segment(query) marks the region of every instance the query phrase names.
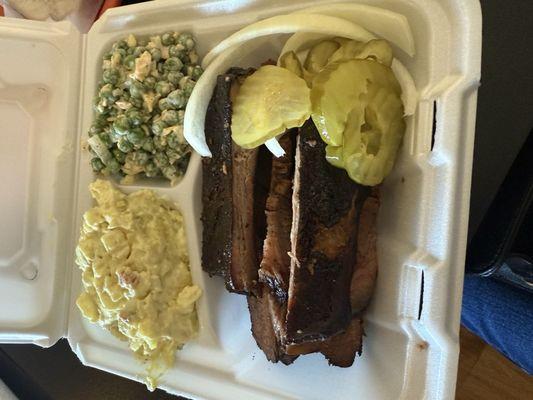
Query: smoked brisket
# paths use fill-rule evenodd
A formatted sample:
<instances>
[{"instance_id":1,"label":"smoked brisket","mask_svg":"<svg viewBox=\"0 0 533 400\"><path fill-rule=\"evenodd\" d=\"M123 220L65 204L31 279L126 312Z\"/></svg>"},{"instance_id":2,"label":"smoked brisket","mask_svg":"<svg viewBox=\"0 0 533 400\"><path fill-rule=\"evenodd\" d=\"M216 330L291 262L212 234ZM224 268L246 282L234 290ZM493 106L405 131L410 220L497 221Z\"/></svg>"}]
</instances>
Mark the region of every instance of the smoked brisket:
<instances>
[{"instance_id":1,"label":"smoked brisket","mask_svg":"<svg viewBox=\"0 0 533 400\"><path fill-rule=\"evenodd\" d=\"M287 343L291 344L319 340L344 332L352 320L350 297L350 288L353 269L356 258L356 242L358 217L363 203L368 193L368 189L357 184L349 178L345 170L339 169L328 163L325 157L325 144L320 137L312 120L308 120L300 129L297 145L293 200L293 225L291 231L291 263L286 326Z\"/></svg>"},{"instance_id":2,"label":"smoked brisket","mask_svg":"<svg viewBox=\"0 0 533 400\"><path fill-rule=\"evenodd\" d=\"M211 275L221 276L225 279L226 287L231 291L244 294L253 293L257 284L257 272L260 260L263 235L256 227L257 208L264 208L264 202L254 196L255 181L259 150L255 149L250 150L242 149L232 141L231 134L232 99L238 91L241 81L253 72L252 68L247 70L232 68L226 74L219 76L206 114L205 127L206 141L214 157L202 159L203 169L202 201L203 205L202 220L203 224L202 261L203 269Z\"/></svg>"}]
</instances>

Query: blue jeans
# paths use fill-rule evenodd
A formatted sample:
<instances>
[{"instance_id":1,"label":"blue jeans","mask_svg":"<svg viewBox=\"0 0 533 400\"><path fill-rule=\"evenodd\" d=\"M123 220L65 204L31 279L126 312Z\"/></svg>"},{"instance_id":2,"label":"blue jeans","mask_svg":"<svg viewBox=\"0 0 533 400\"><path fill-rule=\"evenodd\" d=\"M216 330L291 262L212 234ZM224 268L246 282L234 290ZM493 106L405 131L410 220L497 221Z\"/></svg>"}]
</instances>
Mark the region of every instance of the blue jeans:
<instances>
[{"instance_id":1,"label":"blue jeans","mask_svg":"<svg viewBox=\"0 0 533 400\"><path fill-rule=\"evenodd\" d=\"M533 375L533 295L524 291L490 278L466 275L464 286L462 310L462 324L498 350L528 373Z\"/></svg>"}]
</instances>

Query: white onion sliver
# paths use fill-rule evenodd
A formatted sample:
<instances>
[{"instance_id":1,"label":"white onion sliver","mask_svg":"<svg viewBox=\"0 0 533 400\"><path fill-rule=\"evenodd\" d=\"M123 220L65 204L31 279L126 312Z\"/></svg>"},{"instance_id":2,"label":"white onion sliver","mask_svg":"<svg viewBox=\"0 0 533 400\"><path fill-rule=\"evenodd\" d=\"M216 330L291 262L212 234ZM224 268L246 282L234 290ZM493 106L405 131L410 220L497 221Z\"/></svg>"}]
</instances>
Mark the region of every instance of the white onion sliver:
<instances>
[{"instance_id":1,"label":"white onion sliver","mask_svg":"<svg viewBox=\"0 0 533 400\"><path fill-rule=\"evenodd\" d=\"M269 151L276 157L281 157L285 155L285 151L279 143L277 139L278 138L273 138L266 141L265 144Z\"/></svg>"},{"instance_id":2,"label":"white onion sliver","mask_svg":"<svg viewBox=\"0 0 533 400\"><path fill-rule=\"evenodd\" d=\"M413 115L416 110L419 98L418 92L416 86L412 77L409 72L406 68L399 60L395 58L392 63L391 68L395 75L402 89L402 94L401 98L404 105L404 115L406 116Z\"/></svg>"},{"instance_id":3,"label":"white onion sliver","mask_svg":"<svg viewBox=\"0 0 533 400\"><path fill-rule=\"evenodd\" d=\"M276 34L283 34L299 32L308 32L319 33L323 35L344 37L355 40L368 41L376 37L360 26L341 18L333 17L324 15L299 13L299 14L280 15L268 18L249 25L233 34L216 45L203 59L202 65L205 69L218 55L239 44L259 37Z\"/></svg>"}]
</instances>

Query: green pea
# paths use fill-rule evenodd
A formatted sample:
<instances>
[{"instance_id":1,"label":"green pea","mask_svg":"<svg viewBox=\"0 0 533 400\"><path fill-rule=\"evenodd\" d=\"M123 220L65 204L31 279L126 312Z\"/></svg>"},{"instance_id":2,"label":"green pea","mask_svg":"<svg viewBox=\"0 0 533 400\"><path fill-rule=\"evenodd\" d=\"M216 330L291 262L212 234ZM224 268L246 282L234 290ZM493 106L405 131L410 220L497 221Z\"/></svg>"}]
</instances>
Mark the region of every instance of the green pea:
<instances>
[{"instance_id":1,"label":"green pea","mask_svg":"<svg viewBox=\"0 0 533 400\"><path fill-rule=\"evenodd\" d=\"M172 84L175 86L176 86L180 83L179 82L184 76L181 72L177 72L171 71L172 72L168 72L167 80Z\"/></svg>"},{"instance_id":2,"label":"green pea","mask_svg":"<svg viewBox=\"0 0 533 400\"><path fill-rule=\"evenodd\" d=\"M120 88L116 88L112 90L112 95L116 100L116 98L120 98L123 94L123 90Z\"/></svg>"},{"instance_id":3,"label":"green pea","mask_svg":"<svg viewBox=\"0 0 533 400\"><path fill-rule=\"evenodd\" d=\"M177 134L173 132L167 136L167 143L169 147L173 149L177 149L180 148L181 142L181 140Z\"/></svg>"},{"instance_id":4,"label":"green pea","mask_svg":"<svg viewBox=\"0 0 533 400\"><path fill-rule=\"evenodd\" d=\"M174 45L169 47L169 56L172 57L181 58L185 53L186 55L186 51L184 47L180 45Z\"/></svg>"},{"instance_id":5,"label":"green pea","mask_svg":"<svg viewBox=\"0 0 533 400\"><path fill-rule=\"evenodd\" d=\"M136 98L134 99L130 99L130 102L132 105L133 106L140 109L143 105L143 100L141 99Z\"/></svg>"},{"instance_id":6,"label":"green pea","mask_svg":"<svg viewBox=\"0 0 533 400\"><path fill-rule=\"evenodd\" d=\"M176 167L181 171L184 173L187 169L190 160L191 154L190 148L191 147L187 146L189 150L188 152L184 154L176 164Z\"/></svg>"},{"instance_id":7,"label":"green pea","mask_svg":"<svg viewBox=\"0 0 533 400\"><path fill-rule=\"evenodd\" d=\"M133 146L126 138L122 138L117 144L117 146L120 151L124 153L128 153L132 151L133 150Z\"/></svg>"},{"instance_id":8,"label":"green pea","mask_svg":"<svg viewBox=\"0 0 533 400\"><path fill-rule=\"evenodd\" d=\"M110 51L106 53L105 53L103 57L103 60L111 60L112 55L113 53L114 52Z\"/></svg>"},{"instance_id":9,"label":"green pea","mask_svg":"<svg viewBox=\"0 0 533 400\"><path fill-rule=\"evenodd\" d=\"M192 79L196 81L199 79L203 72L203 70L201 66L197 65L193 66L188 66L187 69L187 73L191 78Z\"/></svg>"},{"instance_id":10,"label":"green pea","mask_svg":"<svg viewBox=\"0 0 533 400\"><path fill-rule=\"evenodd\" d=\"M144 113L140 110L136 108L132 107L126 111L125 115L127 119L132 126L139 126L144 122L145 118Z\"/></svg>"},{"instance_id":11,"label":"green pea","mask_svg":"<svg viewBox=\"0 0 533 400\"><path fill-rule=\"evenodd\" d=\"M123 63L126 68L130 70L133 70L135 67L135 59L136 59L135 55L131 54L133 55L128 55L128 56L124 58Z\"/></svg>"},{"instance_id":12,"label":"green pea","mask_svg":"<svg viewBox=\"0 0 533 400\"><path fill-rule=\"evenodd\" d=\"M118 116L117 117L113 123L113 130L119 134L120 135L126 135L129 131L131 127L130 121L126 114L122 114Z\"/></svg>"},{"instance_id":13,"label":"green pea","mask_svg":"<svg viewBox=\"0 0 533 400\"><path fill-rule=\"evenodd\" d=\"M180 59L184 65L190 64L191 62L191 60L188 54L189 53L184 52L180 57Z\"/></svg>"},{"instance_id":14,"label":"green pea","mask_svg":"<svg viewBox=\"0 0 533 400\"><path fill-rule=\"evenodd\" d=\"M99 124L93 123L89 129L88 132L89 137L90 137L101 132L102 128Z\"/></svg>"},{"instance_id":15,"label":"green pea","mask_svg":"<svg viewBox=\"0 0 533 400\"><path fill-rule=\"evenodd\" d=\"M117 84L120 77L120 74L118 70L114 68L110 68L103 71L102 79L105 83L110 84L116 85Z\"/></svg>"},{"instance_id":16,"label":"green pea","mask_svg":"<svg viewBox=\"0 0 533 400\"><path fill-rule=\"evenodd\" d=\"M169 109L172 109L173 106L170 103L167 99L168 98L162 98L164 99L160 99L158 103L158 107L161 111Z\"/></svg>"},{"instance_id":17,"label":"green pea","mask_svg":"<svg viewBox=\"0 0 533 400\"><path fill-rule=\"evenodd\" d=\"M133 80L130 81L129 90L131 97L135 99L142 99L142 97L145 91L144 85L140 82L133 79Z\"/></svg>"},{"instance_id":18,"label":"green pea","mask_svg":"<svg viewBox=\"0 0 533 400\"><path fill-rule=\"evenodd\" d=\"M153 162L149 162L144 166L144 170L147 177L155 177L159 175L160 174L160 170L159 169Z\"/></svg>"},{"instance_id":19,"label":"green pea","mask_svg":"<svg viewBox=\"0 0 533 400\"><path fill-rule=\"evenodd\" d=\"M180 80L179 86L182 90L184 96L188 99L190 96L195 86L196 82L189 78L189 77L185 77Z\"/></svg>"},{"instance_id":20,"label":"green pea","mask_svg":"<svg viewBox=\"0 0 533 400\"><path fill-rule=\"evenodd\" d=\"M144 79L143 84L146 88L150 89L154 89L157 82L155 78L153 76L149 76Z\"/></svg>"},{"instance_id":21,"label":"green pea","mask_svg":"<svg viewBox=\"0 0 533 400\"><path fill-rule=\"evenodd\" d=\"M175 90L170 93L169 94L166 98L169 104L175 108L181 108L185 107L187 99L186 98L182 90Z\"/></svg>"},{"instance_id":22,"label":"green pea","mask_svg":"<svg viewBox=\"0 0 533 400\"><path fill-rule=\"evenodd\" d=\"M161 50L158 48L151 48L149 51L151 55L153 61L157 61L161 60L162 56Z\"/></svg>"},{"instance_id":23,"label":"green pea","mask_svg":"<svg viewBox=\"0 0 533 400\"><path fill-rule=\"evenodd\" d=\"M198 54L193 50L191 50L188 54L189 63L194 64L198 64L199 58Z\"/></svg>"},{"instance_id":24,"label":"green pea","mask_svg":"<svg viewBox=\"0 0 533 400\"><path fill-rule=\"evenodd\" d=\"M147 152L152 153L154 150L154 142L152 138L151 137L147 137L143 143L142 148L144 150Z\"/></svg>"},{"instance_id":25,"label":"green pea","mask_svg":"<svg viewBox=\"0 0 533 400\"><path fill-rule=\"evenodd\" d=\"M173 89L173 85L166 81L160 81L156 83L155 88L156 93L164 97L168 95Z\"/></svg>"},{"instance_id":26,"label":"green pea","mask_svg":"<svg viewBox=\"0 0 533 400\"><path fill-rule=\"evenodd\" d=\"M112 45L113 50L124 49L124 50L128 48L128 45L126 40L120 40Z\"/></svg>"},{"instance_id":27,"label":"green pea","mask_svg":"<svg viewBox=\"0 0 533 400\"><path fill-rule=\"evenodd\" d=\"M180 71L183 66L182 62L179 58L175 57L170 57L165 61L164 65L164 69L170 71Z\"/></svg>"},{"instance_id":28,"label":"green pea","mask_svg":"<svg viewBox=\"0 0 533 400\"><path fill-rule=\"evenodd\" d=\"M106 132L103 132L99 134L98 135L101 140L107 147L111 147L113 143L113 142L110 137Z\"/></svg>"},{"instance_id":29,"label":"green pea","mask_svg":"<svg viewBox=\"0 0 533 400\"><path fill-rule=\"evenodd\" d=\"M113 143L118 143L118 142L122 137L122 135L117 132L113 129L109 129L109 136L111 139Z\"/></svg>"},{"instance_id":30,"label":"green pea","mask_svg":"<svg viewBox=\"0 0 533 400\"><path fill-rule=\"evenodd\" d=\"M185 32L186 33L181 33L178 38L177 42L189 50L193 49L195 46L195 42L192 36L192 34Z\"/></svg>"},{"instance_id":31,"label":"green pea","mask_svg":"<svg viewBox=\"0 0 533 400\"><path fill-rule=\"evenodd\" d=\"M142 150L138 150L133 153L133 159L137 164L142 165L146 165L151 157L150 158L150 154Z\"/></svg>"},{"instance_id":32,"label":"green pea","mask_svg":"<svg viewBox=\"0 0 533 400\"><path fill-rule=\"evenodd\" d=\"M108 108L107 116L110 118L115 117L118 115L119 111L118 112L117 108L111 107L112 108Z\"/></svg>"},{"instance_id":33,"label":"green pea","mask_svg":"<svg viewBox=\"0 0 533 400\"><path fill-rule=\"evenodd\" d=\"M138 57L146 51L146 47L141 45L140 45L136 47L133 52L134 57L136 58Z\"/></svg>"},{"instance_id":34,"label":"green pea","mask_svg":"<svg viewBox=\"0 0 533 400\"><path fill-rule=\"evenodd\" d=\"M134 145L141 144L144 140L146 136L144 130L138 127L131 129L126 135L127 138L129 142L130 142Z\"/></svg>"},{"instance_id":35,"label":"green pea","mask_svg":"<svg viewBox=\"0 0 533 400\"><path fill-rule=\"evenodd\" d=\"M184 120L184 116L185 112L184 110L178 110L178 123L179 125L183 125Z\"/></svg>"},{"instance_id":36,"label":"green pea","mask_svg":"<svg viewBox=\"0 0 533 400\"><path fill-rule=\"evenodd\" d=\"M122 165L125 163L126 155L125 153L118 148L114 148L113 150L112 148L112 153L116 160Z\"/></svg>"},{"instance_id":37,"label":"green pea","mask_svg":"<svg viewBox=\"0 0 533 400\"><path fill-rule=\"evenodd\" d=\"M152 123L151 129L154 134L158 136L162 134L164 128L166 128L166 124L162 121L159 118Z\"/></svg>"},{"instance_id":38,"label":"green pea","mask_svg":"<svg viewBox=\"0 0 533 400\"><path fill-rule=\"evenodd\" d=\"M172 180L176 178L177 176L177 172L175 167L171 165L161 168L163 174L167 179Z\"/></svg>"},{"instance_id":39,"label":"green pea","mask_svg":"<svg viewBox=\"0 0 533 400\"><path fill-rule=\"evenodd\" d=\"M166 137L164 136L154 136L153 139L154 147L155 149L160 151L164 149L167 145Z\"/></svg>"},{"instance_id":40,"label":"green pea","mask_svg":"<svg viewBox=\"0 0 533 400\"><path fill-rule=\"evenodd\" d=\"M174 40L173 33L171 32L165 32L161 37L161 41L163 45L168 46L174 44Z\"/></svg>"},{"instance_id":41,"label":"green pea","mask_svg":"<svg viewBox=\"0 0 533 400\"><path fill-rule=\"evenodd\" d=\"M98 103L93 106L93 111L94 109L95 113L99 114L99 116L104 116L108 114L109 110L107 107L103 106L103 104L99 103Z\"/></svg>"},{"instance_id":42,"label":"green pea","mask_svg":"<svg viewBox=\"0 0 533 400\"><path fill-rule=\"evenodd\" d=\"M172 164L176 161L181 157L181 154L176 150L178 149L174 148L168 147L165 152L169 160L169 163ZM169 141L169 145L170 147L170 143Z\"/></svg>"},{"instance_id":43,"label":"green pea","mask_svg":"<svg viewBox=\"0 0 533 400\"><path fill-rule=\"evenodd\" d=\"M118 59L120 60L124 59L127 55L127 50L125 49L120 48L115 50L114 49L113 56L120 58Z\"/></svg>"},{"instance_id":44,"label":"green pea","mask_svg":"<svg viewBox=\"0 0 533 400\"><path fill-rule=\"evenodd\" d=\"M119 161L114 158L110 158L112 159L108 160L106 166L110 173L115 174L119 172L121 167Z\"/></svg>"},{"instance_id":45,"label":"green pea","mask_svg":"<svg viewBox=\"0 0 533 400\"><path fill-rule=\"evenodd\" d=\"M138 45L144 47L146 47L148 44L148 40L146 39L139 39L138 41Z\"/></svg>"},{"instance_id":46,"label":"green pea","mask_svg":"<svg viewBox=\"0 0 533 400\"><path fill-rule=\"evenodd\" d=\"M107 100L112 100L116 97L113 94L113 92L114 88L112 84L108 83L101 87L100 91L99 89L99 97Z\"/></svg>"},{"instance_id":47,"label":"green pea","mask_svg":"<svg viewBox=\"0 0 533 400\"><path fill-rule=\"evenodd\" d=\"M97 157L95 157L91 159L91 165L94 172L100 172L105 166L101 159Z\"/></svg>"},{"instance_id":48,"label":"green pea","mask_svg":"<svg viewBox=\"0 0 533 400\"><path fill-rule=\"evenodd\" d=\"M157 166L162 169L164 167L169 165L169 161L167 156L163 151L159 151L155 153L154 158L154 162L156 165Z\"/></svg>"},{"instance_id":49,"label":"green pea","mask_svg":"<svg viewBox=\"0 0 533 400\"><path fill-rule=\"evenodd\" d=\"M164 110L161 115L161 121L163 121L167 126L171 126L177 124L178 122L178 112L174 110Z\"/></svg>"}]
</instances>

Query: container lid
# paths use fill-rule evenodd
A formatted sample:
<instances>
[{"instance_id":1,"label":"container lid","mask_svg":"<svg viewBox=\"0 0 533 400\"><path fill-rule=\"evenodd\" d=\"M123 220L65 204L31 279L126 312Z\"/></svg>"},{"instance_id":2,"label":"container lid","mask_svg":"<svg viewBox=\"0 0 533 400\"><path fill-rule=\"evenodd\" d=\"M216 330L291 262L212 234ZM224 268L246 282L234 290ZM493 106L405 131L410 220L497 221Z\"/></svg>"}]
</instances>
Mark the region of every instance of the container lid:
<instances>
[{"instance_id":1,"label":"container lid","mask_svg":"<svg viewBox=\"0 0 533 400\"><path fill-rule=\"evenodd\" d=\"M66 297L72 254L72 215L73 197L72 193L76 154L74 140L77 129L80 76L84 37L68 22L53 23L4 18L0 18L0 122L0 181L2 185L0 206L0 342L30 342L46 346L52 345L65 333L67 316Z\"/></svg>"}]
</instances>

